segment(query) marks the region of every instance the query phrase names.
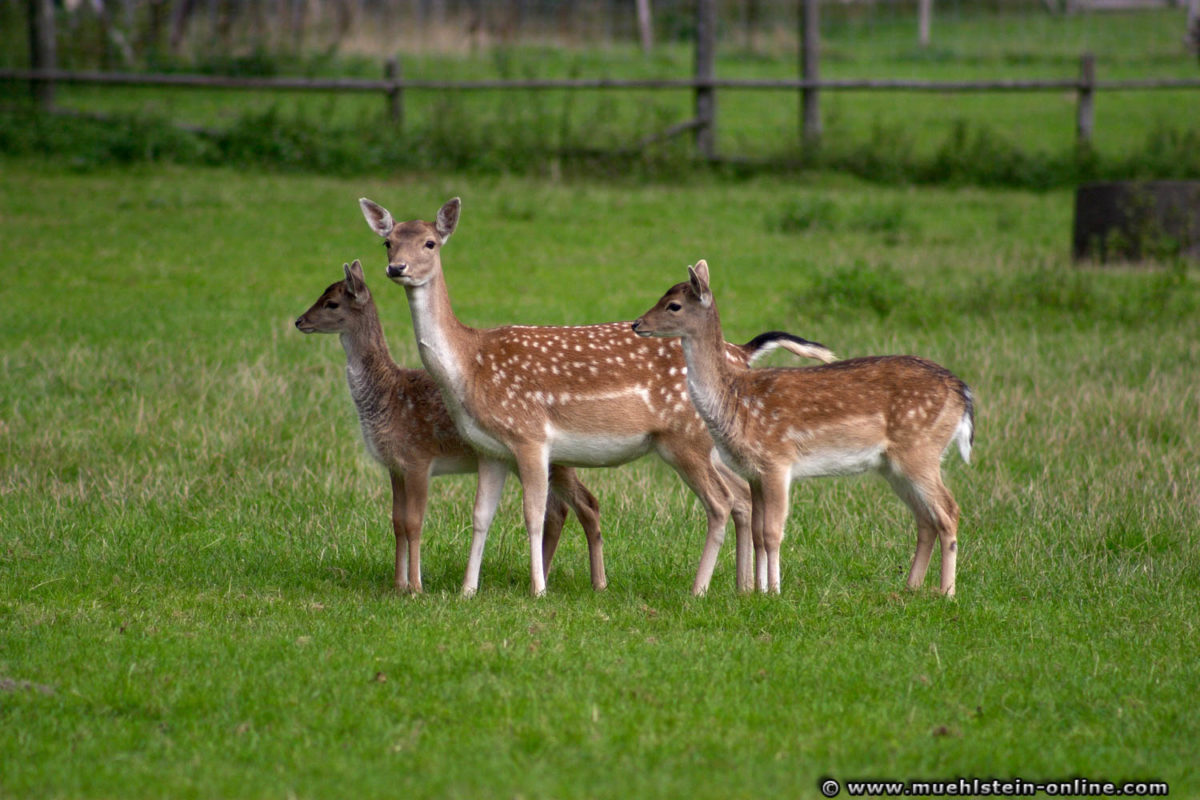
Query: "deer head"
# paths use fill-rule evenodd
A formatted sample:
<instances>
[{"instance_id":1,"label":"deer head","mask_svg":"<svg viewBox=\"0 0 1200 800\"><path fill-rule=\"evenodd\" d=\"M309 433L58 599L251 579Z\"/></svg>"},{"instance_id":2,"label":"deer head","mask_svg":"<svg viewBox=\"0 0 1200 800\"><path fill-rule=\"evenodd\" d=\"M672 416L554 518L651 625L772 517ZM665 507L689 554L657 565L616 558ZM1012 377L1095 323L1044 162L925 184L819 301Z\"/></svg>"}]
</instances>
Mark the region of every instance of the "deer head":
<instances>
[{"instance_id":1,"label":"deer head","mask_svg":"<svg viewBox=\"0 0 1200 800\"><path fill-rule=\"evenodd\" d=\"M420 286L441 269L440 250L455 230L459 219L461 200L456 196L445 203L438 212L435 222L411 221L396 223L388 210L366 198L361 198L359 203L369 227L385 240L388 262L386 273L388 278L403 286Z\"/></svg>"},{"instance_id":2,"label":"deer head","mask_svg":"<svg viewBox=\"0 0 1200 800\"><path fill-rule=\"evenodd\" d=\"M672 286L655 305L632 324L633 331L641 337L676 337L695 334L702 328L698 323L716 312L709 284L709 272L705 260L700 260L694 267L688 266L689 280ZM704 313L696 315L696 309Z\"/></svg>"},{"instance_id":3,"label":"deer head","mask_svg":"<svg viewBox=\"0 0 1200 800\"><path fill-rule=\"evenodd\" d=\"M353 319L358 316L371 300L371 296L365 282L361 262L356 259L350 264L344 264L345 280L330 285L316 302L302 315L295 322L296 327L303 333L336 333L345 331Z\"/></svg>"}]
</instances>

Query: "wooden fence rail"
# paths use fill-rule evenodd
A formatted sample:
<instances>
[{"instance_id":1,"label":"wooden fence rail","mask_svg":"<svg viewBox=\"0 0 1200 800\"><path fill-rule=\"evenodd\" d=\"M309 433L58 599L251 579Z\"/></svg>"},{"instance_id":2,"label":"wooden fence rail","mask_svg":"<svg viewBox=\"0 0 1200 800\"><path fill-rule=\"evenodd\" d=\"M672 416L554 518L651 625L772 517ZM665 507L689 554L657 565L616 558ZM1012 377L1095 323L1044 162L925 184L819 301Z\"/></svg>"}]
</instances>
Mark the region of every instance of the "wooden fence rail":
<instances>
[{"instance_id":1,"label":"wooden fence rail","mask_svg":"<svg viewBox=\"0 0 1200 800\"><path fill-rule=\"evenodd\" d=\"M497 80L465 80L453 81L405 78L397 61L388 61L383 79L334 79L227 77L189 74L151 74L58 70L0 69L0 80L29 82L34 88L64 83L248 90L381 93L386 98L389 118L402 125L404 115L403 94L409 90L437 91L666 90L695 92L697 99L697 118L669 128L671 134L693 130L710 136L696 138L703 156L713 157L711 133L715 126L716 90L763 91L888 91L944 93L1047 92L1075 91L1077 95L1077 136L1082 143L1092 138L1093 101L1095 92L1200 89L1200 78L1161 78L1118 80L1096 80L1093 60L1084 54L1078 79L1020 80L932 81L888 79L736 79L705 76L675 79L615 79L609 78ZM666 137L659 135L646 141L657 141Z\"/></svg>"}]
</instances>

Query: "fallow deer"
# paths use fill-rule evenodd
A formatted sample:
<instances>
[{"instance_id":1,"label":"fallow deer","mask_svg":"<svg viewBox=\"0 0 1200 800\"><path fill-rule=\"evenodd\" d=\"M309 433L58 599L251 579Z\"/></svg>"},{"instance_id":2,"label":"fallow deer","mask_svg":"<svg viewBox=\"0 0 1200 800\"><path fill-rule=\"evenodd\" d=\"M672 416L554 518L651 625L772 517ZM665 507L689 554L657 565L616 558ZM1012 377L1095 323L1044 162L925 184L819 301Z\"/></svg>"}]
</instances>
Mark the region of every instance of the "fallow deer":
<instances>
[{"instance_id":1,"label":"fallow deer","mask_svg":"<svg viewBox=\"0 0 1200 800\"><path fill-rule=\"evenodd\" d=\"M345 280L332 284L294 324L303 333L338 333L347 356L347 377L368 453L390 474L392 493L392 521L396 542L394 585L397 591L421 592L420 544L430 476L478 472L478 482L473 519L472 547L461 592L469 596L477 591L486 533L494 516L509 468L504 461L479 456L459 437L436 385L424 370L399 368L390 355L376 308L366 283L359 260L344 266ZM545 511L544 566L548 573L569 506L577 516L587 537L592 585L597 591L606 588L598 503L570 468L555 465L549 470L550 494Z\"/></svg>"},{"instance_id":2,"label":"fallow deer","mask_svg":"<svg viewBox=\"0 0 1200 800\"><path fill-rule=\"evenodd\" d=\"M707 516L707 540L692 590L702 595L709 585L728 518L732 514L737 534L737 583L740 590L752 591L749 487L713 457L713 442L689 401L684 385L685 363L676 343L651 344L633 335L627 322L567 327L509 326L479 330L459 322L452 309L439 253L457 227L461 201L456 197L444 204L433 221L396 222L386 209L363 197L359 203L370 228L386 240L388 277L406 289L421 360L441 389L459 433L482 454L514 464L522 485L524 517L530 541L531 590L535 596L543 594L542 543L547 469L551 463L590 467L622 465L653 450L671 465L701 500ZM724 358L743 367L767 350L780 345L801 356L827 361L834 358L825 346L773 331L742 346L724 345Z\"/></svg>"},{"instance_id":3,"label":"fallow deer","mask_svg":"<svg viewBox=\"0 0 1200 800\"><path fill-rule=\"evenodd\" d=\"M718 310L710 288L707 264L703 260L689 270L689 281L672 286L653 308L633 323L633 330L642 337L679 337L686 361L688 391L726 463L751 484L756 542L760 530L765 552L755 552L759 590L780 591L779 555L791 481L797 478L854 474L876 469L915 514L918 543L906 583L913 590L922 586L936 537L941 543L941 593L954 595L959 508L941 478L941 458L953 442L968 464L974 431L973 397L967 385L943 367L915 356L887 356L850 359L818 367L748 370L726 357Z\"/></svg>"}]
</instances>

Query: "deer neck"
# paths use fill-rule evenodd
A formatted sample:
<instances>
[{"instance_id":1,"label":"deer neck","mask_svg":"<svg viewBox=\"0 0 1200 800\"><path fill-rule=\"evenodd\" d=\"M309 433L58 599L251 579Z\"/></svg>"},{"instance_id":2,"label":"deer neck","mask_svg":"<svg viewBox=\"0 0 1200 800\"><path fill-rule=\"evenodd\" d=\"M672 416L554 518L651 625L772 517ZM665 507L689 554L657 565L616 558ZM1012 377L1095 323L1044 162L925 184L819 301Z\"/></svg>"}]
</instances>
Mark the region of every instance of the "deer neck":
<instances>
[{"instance_id":1,"label":"deer neck","mask_svg":"<svg viewBox=\"0 0 1200 800\"><path fill-rule=\"evenodd\" d=\"M423 285L405 287L409 302L416 340L421 360L433 378L447 393L460 398L465 394L469 381L465 360L470 357L467 352L473 330L462 324L453 313L443 274L440 269Z\"/></svg>"},{"instance_id":2,"label":"deer neck","mask_svg":"<svg viewBox=\"0 0 1200 800\"><path fill-rule=\"evenodd\" d=\"M347 357L347 377L352 397L361 415L369 415L385 407L392 394L391 390L398 368L390 354L378 315L372 302L350 330L341 332L340 339Z\"/></svg>"},{"instance_id":3,"label":"deer neck","mask_svg":"<svg viewBox=\"0 0 1200 800\"><path fill-rule=\"evenodd\" d=\"M730 437L736 416L736 401L732 389L732 382L736 372L745 370L744 366L732 363L726 356L726 348L719 319L714 306L710 322L697 334L684 337L681 343L687 367L687 385L690 398L716 440Z\"/></svg>"}]
</instances>

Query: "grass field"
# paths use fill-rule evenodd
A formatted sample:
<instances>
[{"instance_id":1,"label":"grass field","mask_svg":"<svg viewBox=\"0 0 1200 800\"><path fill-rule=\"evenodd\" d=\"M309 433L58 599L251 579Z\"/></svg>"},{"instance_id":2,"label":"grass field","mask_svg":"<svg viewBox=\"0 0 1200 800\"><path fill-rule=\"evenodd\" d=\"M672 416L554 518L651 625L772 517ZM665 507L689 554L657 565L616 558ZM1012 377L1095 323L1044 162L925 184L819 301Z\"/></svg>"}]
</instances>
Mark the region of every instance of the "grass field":
<instances>
[{"instance_id":1,"label":"grass field","mask_svg":"<svg viewBox=\"0 0 1200 800\"><path fill-rule=\"evenodd\" d=\"M341 179L166 168L74 174L41 162L6 161L0 168L1 307L0 352L0 797L815 797L820 776L948 779L962 777L1165 779L1177 798L1200 793L1196 598L1200 585L1200 287L1194 266L1074 268L1069 262L1070 193L884 188L830 176L802 184L772 179L646 186L443 175ZM908 351L936 359L970 382L979 403L973 464L946 459L947 480L963 508L957 600L901 589L915 539L906 509L878 479L835 479L796 486L784 549L782 596L736 596L730 538L707 598L687 593L702 545L703 511L659 462L582 473L601 501L610 589L592 593L580 528L569 522L545 599L528 598L527 549L511 484L490 539L477 598L456 596L467 558L472 479L436 480L425 532L425 597L393 596L386 481L362 451L335 338L300 335L291 324L351 258L363 258L397 360L417 363L403 290L383 280L384 255L354 202L366 194L400 215L428 217L453 194L464 197L463 219L443 258L458 316L471 324L595 322L636 317L697 258L707 258L728 335L738 341L780 327L826 343L843 356Z\"/></svg>"}]
</instances>

